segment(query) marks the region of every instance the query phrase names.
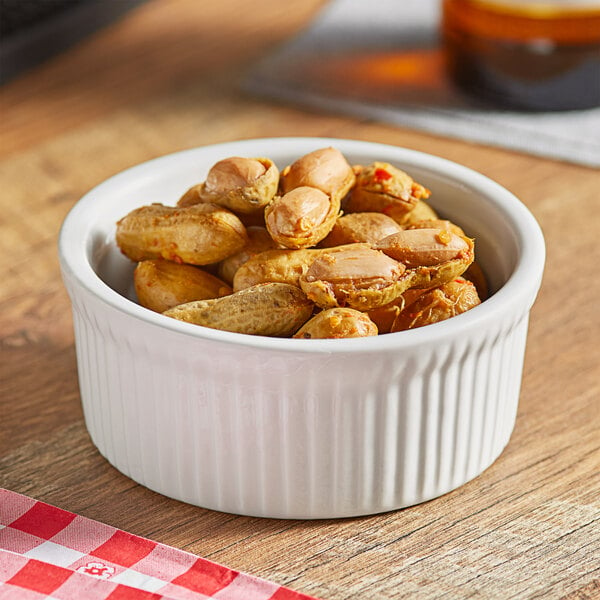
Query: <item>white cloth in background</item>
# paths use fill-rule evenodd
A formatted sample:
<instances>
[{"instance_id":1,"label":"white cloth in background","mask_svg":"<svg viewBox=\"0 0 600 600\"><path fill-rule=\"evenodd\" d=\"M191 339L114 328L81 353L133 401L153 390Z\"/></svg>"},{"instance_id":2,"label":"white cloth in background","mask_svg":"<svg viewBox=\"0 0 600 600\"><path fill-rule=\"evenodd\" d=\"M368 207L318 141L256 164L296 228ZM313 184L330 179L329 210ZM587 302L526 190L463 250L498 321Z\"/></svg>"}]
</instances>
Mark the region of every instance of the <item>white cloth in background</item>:
<instances>
[{"instance_id":1,"label":"white cloth in background","mask_svg":"<svg viewBox=\"0 0 600 600\"><path fill-rule=\"evenodd\" d=\"M310 27L257 65L245 79L244 88L252 93L332 112L375 119L392 124L593 167L600 167L600 108L578 111L532 113L491 109L480 105L456 91L447 81L441 65L438 34L440 0L334 0L324 7ZM399 73L402 84L392 84L393 72ZM410 73L411 64L421 69L423 73ZM387 69L387 74L377 74L382 69Z\"/></svg>"}]
</instances>

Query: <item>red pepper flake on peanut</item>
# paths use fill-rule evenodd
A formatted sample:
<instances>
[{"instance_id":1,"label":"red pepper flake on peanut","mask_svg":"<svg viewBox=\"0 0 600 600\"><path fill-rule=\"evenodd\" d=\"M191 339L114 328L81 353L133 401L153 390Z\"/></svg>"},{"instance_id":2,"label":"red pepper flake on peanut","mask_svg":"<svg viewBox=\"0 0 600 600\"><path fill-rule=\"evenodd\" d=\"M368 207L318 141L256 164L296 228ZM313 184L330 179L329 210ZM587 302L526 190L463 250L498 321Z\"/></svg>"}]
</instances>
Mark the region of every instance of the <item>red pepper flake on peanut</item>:
<instances>
[{"instance_id":1,"label":"red pepper flake on peanut","mask_svg":"<svg viewBox=\"0 0 600 600\"><path fill-rule=\"evenodd\" d=\"M374 173L374 180L377 182L385 181L390 179L394 176L386 170L382 168L377 168Z\"/></svg>"}]
</instances>

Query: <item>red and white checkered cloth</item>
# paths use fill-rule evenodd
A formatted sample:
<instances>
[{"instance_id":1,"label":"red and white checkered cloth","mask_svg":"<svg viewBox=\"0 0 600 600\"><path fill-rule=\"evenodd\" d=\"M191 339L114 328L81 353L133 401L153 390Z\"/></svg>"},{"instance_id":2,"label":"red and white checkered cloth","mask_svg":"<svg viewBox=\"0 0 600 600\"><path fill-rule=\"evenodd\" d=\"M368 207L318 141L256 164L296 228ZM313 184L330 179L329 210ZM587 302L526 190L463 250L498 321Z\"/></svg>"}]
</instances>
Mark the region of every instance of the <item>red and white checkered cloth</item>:
<instances>
[{"instance_id":1,"label":"red and white checkered cloth","mask_svg":"<svg viewBox=\"0 0 600 600\"><path fill-rule=\"evenodd\" d=\"M311 600L315 599L268 581L230 569L187 552L137 536L16 493L0 488L0 600L160 600L203 600L207 599L230 600Z\"/></svg>"}]
</instances>

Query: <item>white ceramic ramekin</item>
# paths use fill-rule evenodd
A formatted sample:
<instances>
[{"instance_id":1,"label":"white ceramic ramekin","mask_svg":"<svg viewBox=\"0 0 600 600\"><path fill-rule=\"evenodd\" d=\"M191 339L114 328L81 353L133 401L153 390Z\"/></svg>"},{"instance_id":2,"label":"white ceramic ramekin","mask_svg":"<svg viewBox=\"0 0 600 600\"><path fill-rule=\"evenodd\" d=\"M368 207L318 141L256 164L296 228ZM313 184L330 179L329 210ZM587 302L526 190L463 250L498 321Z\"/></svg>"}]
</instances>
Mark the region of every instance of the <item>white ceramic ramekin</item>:
<instances>
[{"instance_id":1,"label":"white ceramic ramekin","mask_svg":"<svg viewBox=\"0 0 600 600\"><path fill-rule=\"evenodd\" d=\"M81 395L86 423L93 442L112 465L140 484L179 500L222 511L266 517L295 518L343 517L387 511L433 499L476 477L499 456L511 436L517 410L529 314L541 282L545 254L543 236L531 213L510 192L482 175L447 160L401 148L357 141L316 138L278 138L241 141L185 151L147 162L110 178L83 197L67 216L60 234L59 249L64 280L72 301ZM170 319L143 308L130 299L133 265L120 254L114 243L115 221L136 207L153 202L174 203L189 186L201 181L212 164L226 156L271 157L281 168L311 150L330 145L340 149L353 164L382 160L397 165L432 190L431 204L444 216L461 225L476 241L476 254L495 293L483 303L465 314L429 327L371 338L336 340L276 339L217 331Z\"/></svg>"}]
</instances>

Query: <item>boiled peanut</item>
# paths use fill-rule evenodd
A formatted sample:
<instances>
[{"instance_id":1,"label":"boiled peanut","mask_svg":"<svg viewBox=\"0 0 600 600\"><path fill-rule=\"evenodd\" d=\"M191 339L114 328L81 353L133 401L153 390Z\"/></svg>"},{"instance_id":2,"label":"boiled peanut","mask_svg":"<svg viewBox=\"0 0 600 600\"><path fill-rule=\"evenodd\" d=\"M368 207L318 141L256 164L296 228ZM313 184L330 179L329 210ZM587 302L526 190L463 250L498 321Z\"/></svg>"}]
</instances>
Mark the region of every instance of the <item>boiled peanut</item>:
<instances>
[{"instance_id":1,"label":"boiled peanut","mask_svg":"<svg viewBox=\"0 0 600 600\"><path fill-rule=\"evenodd\" d=\"M233 290L237 291L260 283L271 282L277 282L288 283L299 287L299 277L304 273L315 258L329 250L329 249L310 248L297 250L281 249L268 250L254 256L247 261L236 271L233 282Z\"/></svg>"},{"instance_id":2,"label":"boiled peanut","mask_svg":"<svg viewBox=\"0 0 600 600\"><path fill-rule=\"evenodd\" d=\"M252 213L265 207L273 198L277 190L279 179L279 171L271 159L261 158L230 157L219 161L209 170L205 181L190 188L178 201L178 206L187 206L203 202L209 202L223 206L233 211L243 213Z\"/></svg>"},{"instance_id":3,"label":"boiled peanut","mask_svg":"<svg viewBox=\"0 0 600 600\"><path fill-rule=\"evenodd\" d=\"M195 300L209 299L231 294L232 290L225 282L195 266L180 264L162 259L152 259L139 262L134 272L134 285L139 303L143 306L157 312L163 312L175 306Z\"/></svg>"},{"instance_id":4,"label":"boiled peanut","mask_svg":"<svg viewBox=\"0 0 600 600\"><path fill-rule=\"evenodd\" d=\"M254 226L250 226L246 229L248 236L248 240L244 247L238 252L228 257L220 262L217 270L219 277L231 285L235 274L241 265L254 256L266 250L276 248L278 244L272 239L265 227Z\"/></svg>"},{"instance_id":5,"label":"boiled peanut","mask_svg":"<svg viewBox=\"0 0 600 600\"><path fill-rule=\"evenodd\" d=\"M405 230L391 235L379 241L373 246L408 267L425 266L433 266L459 257L469 249L467 242L461 237L447 230L433 229L415 229Z\"/></svg>"},{"instance_id":6,"label":"boiled peanut","mask_svg":"<svg viewBox=\"0 0 600 600\"><path fill-rule=\"evenodd\" d=\"M345 206L345 212L382 212L400 223L410 211L414 209L419 200L429 197L431 192L416 182L406 173L386 162L374 162L366 167L354 166L357 174L356 183Z\"/></svg>"},{"instance_id":7,"label":"boiled peanut","mask_svg":"<svg viewBox=\"0 0 600 600\"><path fill-rule=\"evenodd\" d=\"M402 263L407 265L412 273L411 288L430 288L439 286L462 275L474 259L474 243L472 239L458 236L447 230L424 229L405 230L399 234L394 234L376 244L375 246Z\"/></svg>"},{"instance_id":8,"label":"boiled peanut","mask_svg":"<svg viewBox=\"0 0 600 600\"><path fill-rule=\"evenodd\" d=\"M481 303L475 287L471 282L462 278L458 278L439 287L423 292L415 301L404 308L397 316L390 331L396 332L419 327L445 320L467 311Z\"/></svg>"},{"instance_id":9,"label":"boiled peanut","mask_svg":"<svg viewBox=\"0 0 600 600\"><path fill-rule=\"evenodd\" d=\"M281 337L291 336L311 317L314 305L298 287L281 283L268 283L254 286L220 298L192 302L175 307L165 312L166 316L210 328L245 334Z\"/></svg>"},{"instance_id":10,"label":"boiled peanut","mask_svg":"<svg viewBox=\"0 0 600 600\"><path fill-rule=\"evenodd\" d=\"M325 239L319 244L322 247L333 247L347 244L360 242L375 243L387 236L402 230L401 226L396 223L393 219L381 213L366 213L352 213L339 217L336 221L332 229Z\"/></svg>"},{"instance_id":11,"label":"boiled peanut","mask_svg":"<svg viewBox=\"0 0 600 600\"><path fill-rule=\"evenodd\" d=\"M197 265L205 265L217 262L239 251L247 241L246 229L233 213L221 207L211 204L200 204L182 208L153 204L133 210L117 223L116 241L122 252L129 258L137 262L160 257L176 262Z\"/></svg>"},{"instance_id":12,"label":"boiled peanut","mask_svg":"<svg viewBox=\"0 0 600 600\"><path fill-rule=\"evenodd\" d=\"M203 187L203 183L199 183L194 185L188 189L186 191L179 199L177 202L177 207L187 207L195 205L203 202L201 191Z\"/></svg>"},{"instance_id":13,"label":"boiled peanut","mask_svg":"<svg viewBox=\"0 0 600 600\"><path fill-rule=\"evenodd\" d=\"M323 308L331 308L339 306L346 306L363 311L386 304L396 298L410 286L412 275L404 276L405 266L382 253L363 244L356 244L331 249L314 260L306 272L299 278L300 286L313 302Z\"/></svg>"},{"instance_id":14,"label":"boiled peanut","mask_svg":"<svg viewBox=\"0 0 600 600\"><path fill-rule=\"evenodd\" d=\"M377 326L372 321L367 314L350 308L331 308L320 312L304 324L293 337L301 339L346 338L374 336L378 334Z\"/></svg>"},{"instance_id":15,"label":"boiled peanut","mask_svg":"<svg viewBox=\"0 0 600 600\"><path fill-rule=\"evenodd\" d=\"M438 229L447 230L461 237L465 237L464 230L449 220L435 218L431 219L416 220L404 225L406 229Z\"/></svg>"},{"instance_id":16,"label":"boiled peanut","mask_svg":"<svg viewBox=\"0 0 600 600\"><path fill-rule=\"evenodd\" d=\"M339 201L333 201L327 194L316 188L305 186L300 186L288 192L282 196L278 196L265 208L265 220L266 226L272 238L278 243L286 247L294 249L305 248L316 245L320 241L329 233L334 224L339 212Z\"/></svg>"},{"instance_id":17,"label":"boiled peanut","mask_svg":"<svg viewBox=\"0 0 600 600\"><path fill-rule=\"evenodd\" d=\"M424 200L420 199L410 211L403 216L399 218L398 223L404 228L410 228L415 223L428 220L435 220L439 218L434 209Z\"/></svg>"},{"instance_id":18,"label":"boiled peanut","mask_svg":"<svg viewBox=\"0 0 600 600\"><path fill-rule=\"evenodd\" d=\"M281 190L284 194L298 187L307 186L319 189L335 200L339 201L348 193L355 181L354 171L340 151L331 147L316 150L305 155L295 161L290 165L284 168L281 173L280 184Z\"/></svg>"},{"instance_id":19,"label":"boiled peanut","mask_svg":"<svg viewBox=\"0 0 600 600\"><path fill-rule=\"evenodd\" d=\"M424 293L424 289L409 288L394 300L384 305L368 310L367 313L370 319L374 322L378 329L379 334L390 333L395 319L402 310L409 304L415 301L420 295Z\"/></svg>"},{"instance_id":20,"label":"boiled peanut","mask_svg":"<svg viewBox=\"0 0 600 600\"><path fill-rule=\"evenodd\" d=\"M222 193L227 193L232 189L243 188L253 183L266 173L267 169L264 162L256 159L237 157L231 157L219 161L210 169L206 178L205 185L207 192Z\"/></svg>"}]
</instances>

